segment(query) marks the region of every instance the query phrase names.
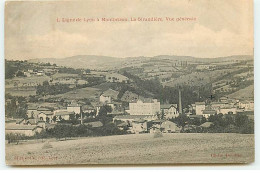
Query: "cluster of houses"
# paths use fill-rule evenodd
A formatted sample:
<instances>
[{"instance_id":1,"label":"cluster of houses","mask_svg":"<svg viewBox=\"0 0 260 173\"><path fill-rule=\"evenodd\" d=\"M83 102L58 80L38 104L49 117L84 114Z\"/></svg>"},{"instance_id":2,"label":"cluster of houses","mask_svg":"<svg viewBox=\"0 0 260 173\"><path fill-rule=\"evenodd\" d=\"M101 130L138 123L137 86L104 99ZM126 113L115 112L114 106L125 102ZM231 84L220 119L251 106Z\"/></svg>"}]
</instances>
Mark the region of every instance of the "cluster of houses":
<instances>
[{"instance_id":1,"label":"cluster of houses","mask_svg":"<svg viewBox=\"0 0 260 173\"><path fill-rule=\"evenodd\" d=\"M76 101L72 101L64 107L55 107L51 108L35 106L29 106L27 110L27 115L28 119L24 119L15 121L9 121L13 123L7 123L6 128L6 133L21 133L30 136L32 136L38 132L45 129L52 128L63 120L70 120L74 118L81 120L89 117L83 117L82 114L88 113L93 118L97 117L102 106L106 105L110 106L112 111L107 114L113 114L113 123L115 123L119 129L127 130L131 133L153 133L157 131L168 133L175 133L181 130L176 124L168 120L179 116L183 111L181 107L181 97L179 97L179 107L177 104L161 103L156 99L140 97L136 94L126 90L121 99L123 100L118 99L119 92L111 89L109 89L100 94L99 98L99 102L88 104L84 104L84 102ZM254 105L253 101L230 99L226 97L221 97L218 102L211 102L207 103L203 102L196 102L183 112L192 119L197 119L201 120L204 116L207 120L209 116L222 113L223 114L229 114L246 113L253 117ZM98 121L91 123L98 124L101 128L102 123ZM127 106L123 106L122 102L128 102ZM202 125L207 127L207 123Z\"/></svg>"}]
</instances>

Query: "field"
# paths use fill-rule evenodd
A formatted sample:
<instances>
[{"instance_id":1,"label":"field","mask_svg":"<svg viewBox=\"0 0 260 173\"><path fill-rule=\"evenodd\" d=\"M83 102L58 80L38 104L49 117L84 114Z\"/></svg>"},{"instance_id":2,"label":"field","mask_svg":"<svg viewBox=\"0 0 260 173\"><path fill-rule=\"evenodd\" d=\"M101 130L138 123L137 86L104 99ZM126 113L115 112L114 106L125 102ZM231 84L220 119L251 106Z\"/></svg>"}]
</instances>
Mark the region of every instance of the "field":
<instances>
[{"instance_id":1,"label":"field","mask_svg":"<svg viewBox=\"0 0 260 173\"><path fill-rule=\"evenodd\" d=\"M100 89L89 87L85 87L87 88L75 89L73 90L63 94L53 95L47 97L50 98L58 98L69 99L71 100L77 98L78 100L86 98L89 98L91 100L97 100L102 91L98 90Z\"/></svg>"},{"instance_id":2,"label":"field","mask_svg":"<svg viewBox=\"0 0 260 173\"><path fill-rule=\"evenodd\" d=\"M251 85L247 87L239 90L238 91L233 93L229 95L230 98L245 99L254 98L254 85Z\"/></svg>"},{"instance_id":3,"label":"field","mask_svg":"<svg viewBox=\"0 0 260 173\"><path fill-rule=\"evenodd\" d=\"M254 135L234 134L189 134L177 133L175 134L163 134L163 137L155 138L154 139L153 134L140 134L116 136L82 138L63 141L49 140L49 144L53 147L48 149L43 149L43 147L47 142L43 143L40 141L32 143L22 143L18 145L12 144L6 144L6 163L9 165L30 165L77 164L160 164L194 163L249 163L254 161Z\"/></svg>"}]
</instances>

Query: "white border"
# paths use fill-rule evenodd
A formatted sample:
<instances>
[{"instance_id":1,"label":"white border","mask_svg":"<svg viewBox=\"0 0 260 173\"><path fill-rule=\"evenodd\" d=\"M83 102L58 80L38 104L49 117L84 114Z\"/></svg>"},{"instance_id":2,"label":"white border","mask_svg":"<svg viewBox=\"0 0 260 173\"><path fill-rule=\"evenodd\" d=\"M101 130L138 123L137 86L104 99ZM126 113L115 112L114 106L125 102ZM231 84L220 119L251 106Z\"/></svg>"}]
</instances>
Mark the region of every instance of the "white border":
<instances>
[{"instance_id":1,"label":"white border","mask_svg":"<svg viewBox=\"0 0 260 173\"><path fill-rule=\"evenodd\" d=\"M255 157L255 161L253 164L240 166L236 165L230 166L232 165L224 166L186 166L164 167L133 167L125 168L127 167L105 168L95 168L73 167L73 169L77 169L77 171L84 169L89 169L94 170L98 172L104 171L109 172L122 172L122 170L126 171L126 172L139 170L140 172L146 170L153 173L154 169L167 170L190 170L188 169L196 170L209 170L207 169L214 170L246 170L244 169L259 170L260 168L260 116L259 118L260 110L260 98L257 96L260 96L260 90L259 92L260 84L260 33L260 0L254 0L254 19L255 23L254 27L255 35L254 33L255 53L255 98ZM5 165L5 143L4 139L5 135L4 128L4 96L4 4L6 0L2 1L2 0L0 2L0 169L8 170L13 169L13 167L9 167ZM37 171L46 171L44 170L38 170L43 168L41 167L39 168L31 168L27 169L19 168L15 168L15 170L24 171L36 171L32 169L37 169ZM63 168L49 168L57 170L62 172L71 171L71 168L65 167ZM197 172L199 171L192 171Z\"/></svg>"}]
</instances>

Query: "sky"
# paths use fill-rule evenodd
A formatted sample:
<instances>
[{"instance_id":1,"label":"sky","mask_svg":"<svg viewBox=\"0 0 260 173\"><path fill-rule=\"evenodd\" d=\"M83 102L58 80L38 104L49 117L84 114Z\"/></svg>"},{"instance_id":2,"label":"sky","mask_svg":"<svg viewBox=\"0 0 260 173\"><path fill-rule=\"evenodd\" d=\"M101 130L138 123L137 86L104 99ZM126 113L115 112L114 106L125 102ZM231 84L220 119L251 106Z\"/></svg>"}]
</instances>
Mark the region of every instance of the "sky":
<instances>
[{"instance_id":1,"label":"sky","mask_svg":"<svg viewBox=\"0 0 260 173\"><path fill-rule=\"evenodd\" d=\"M75 1L59 1L31 2L33 1L17 2L8 2L5 7L5 58L21 60L40 58L63 58L78 55L98 55L122 58L129 57L167 55L172 55L191 56L203 58L211 58L235 55L253 55L253 0L148 0L102 0L96 1L92 0L82 1ZM159 22L137 21L130 21L131 18L149 18L154 17L161 18L164 20ZM90 22L61 22L62 18L71 19L93 19L96 21ZM129 21L117 21L105 22L101 21L102 18L127 18ZM196 18L196 20L186 21L177 21L181 17ZM174 18L175 21L167 21L165 17Z\"/></svg>"}]
</instances>

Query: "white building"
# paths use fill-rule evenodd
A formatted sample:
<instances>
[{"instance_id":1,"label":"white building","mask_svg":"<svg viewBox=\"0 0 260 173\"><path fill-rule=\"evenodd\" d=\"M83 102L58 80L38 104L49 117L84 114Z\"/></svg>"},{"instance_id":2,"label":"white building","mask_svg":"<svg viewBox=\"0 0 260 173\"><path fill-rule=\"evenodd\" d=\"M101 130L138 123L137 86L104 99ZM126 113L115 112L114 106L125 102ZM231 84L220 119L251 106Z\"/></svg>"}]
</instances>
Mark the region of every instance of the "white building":
<instances>
[{"instance_id":1,"label":"white building","mask_svg":"<svg viewBox=\"0 0 260 173\"><path fill-rule=\"evenodd\" d=\"M75 114L76 113L69 111L71 112L64 110L66 111L58 111L54 113L56 114L54 114L56 117L56 121L57 121L61 120L59 119L70 120L70 116L74 116Z\"/></svg>"},{"instance_id":2,"label":"white building","mask_svg":"<svg viewBox=\"0 0 260 173\"><path fill-rule=\"evenodd\" d=\"M241 109L250 110L254 110L254 101L240 101L239 104L239 108Z\"/></svg>"},{"instance_id":3,"label":"white building","mask_svg":"<svg viewBox=\"0 0 260 173\"><path fill-rule=\"evenodd\" d=\"M67 111L70 112L74 112L76 114L80 114L81 112L81 106L79 104L73 103L67 106Z\"/></svg>"},{"instance_id":4,"label":"white building","mask_svg":"<svg viewBox=\"0 0 260 173\"><path fill-rule=\"evenodd\" d=\"M138 100L134 102L129 103L129 111L130 115L157 115L155 114L160 113L160 102L157 101L157 99L143 99L143 101L139 99L140 100Z\"/></svg>"},{"instance_id":5,"label":"white building","mask_svg":"<svg viewBox=\"0 0 260 173\"><path fill-rule=\"evenodd\" d=\"M163 116L167 119L169 119L177 117L179 114L177 110L177 104L162 104L161 106L160 104L161 113L165 115Z\"/></svg>"},{"instance_id":6,"label":"white building","mask_svg":"<svg viewBox=\"0 0 260 173\"><path fill-rule=\"evenodd\" d=\"M111 100L116 100L119 93L120 92L110 89L104 92L100 95L100 102L103 103L110 103L113 101Z\"/></svg>"},{"instance_id":7,"label":"white building","mask_svg":"<svg viewBox=\"0 0 260 173\"><path fill-rule=\"evenodd\" d=\"M5 130L6 134L11 134L9 133L15 134L19 134L27 136L34 136L36 133L40 133L43 129L44 128L34 125L9 125L7 126L6 126Z\"/></svg>"},{"instance_id":8,"label":"white building","mask_svg":"<svg viewBox=\"0 0 260 173\"><path fill-rule=\"evenodd\" d=\"M205 103L206 102L195 102L195 111L196 115L203 115L203 110L205 110L205 106L206 108Z\"/></svg>"},{"instance_id":9,"label":"white building","mask_svg":"<svg viewBox=\"0 0 260 173\"><path fill-rule=\"evenodd\" d=\"M236 114L237 112L237 108L233 107L228 107L226 108L221 108L219 109L219 113L222 113L223 115L228 114Z\"/></svg>"}]
</instances>

